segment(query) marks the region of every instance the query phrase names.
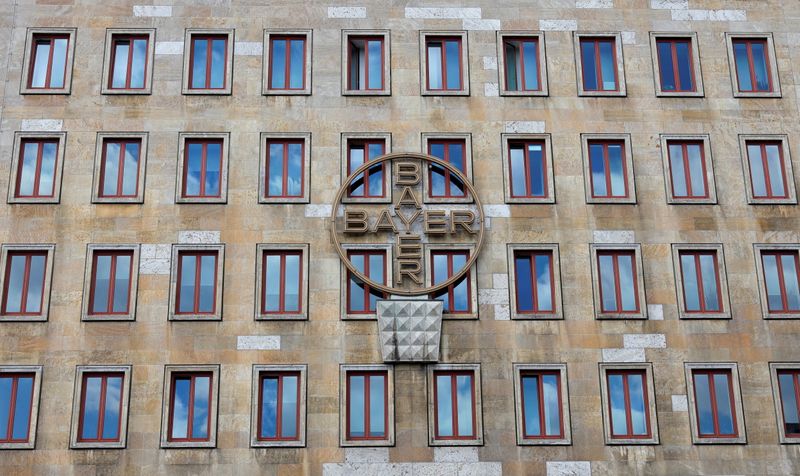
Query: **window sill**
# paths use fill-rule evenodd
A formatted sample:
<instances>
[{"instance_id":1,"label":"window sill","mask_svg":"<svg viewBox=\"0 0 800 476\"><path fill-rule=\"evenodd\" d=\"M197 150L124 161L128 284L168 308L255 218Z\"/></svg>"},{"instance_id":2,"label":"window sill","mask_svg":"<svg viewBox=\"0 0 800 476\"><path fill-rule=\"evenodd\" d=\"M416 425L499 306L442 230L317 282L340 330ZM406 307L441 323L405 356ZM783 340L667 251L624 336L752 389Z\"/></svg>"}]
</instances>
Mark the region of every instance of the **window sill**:
<instances>
[{"instance_id":1,"label":"window sill","mask_svg":"<svg viewBox=\"0 0 800 476\"><path fill-rule=\"evenodd\" d=\"M101 95L108 95L113 96L117 95L121 96L136 95L150 95L153 93L149 88L145 89L116 89L105 88L101 89Z\"/></svg>"},{"instance_id":2,"label":"window sill","mask_svg":"<svg viewBox=\"0 0 800 476\"><path fill-rule=\"evenodd\" d=\"M436 96L470 96L469 90L440 90L442 91L434 90L422 90L420 94L423 96L435 97Z\"/></svg>"},{"instance_id":3,"label":"window sill","mask_svg":"<svg viewBox=\"0 0 800 476\"><path fill-rule=\"evenodd\" d=\"M81 321L86 322L126 322L135 321L135 316L131 314L124 314L126 315L118 314L83 314L81 317Z\"/></svg>"},{"instance_id":4,"label":"window sill","mask_svg":"<svg viewBox=\"0 0 800 476\"><path fill-rule=\"evenodd\" d=\"M548 90L530 91L513 91L502 89L498 92L500 96L509 97L545 97L549 96Z\"/></svg>"},{"instance_id":5,"label":"window sill","mask_svg":"<svg viewBox=\"0 0 800 476\"><path fill-rule=\"evenodd\" d=\"M391 91L386 89L380 90L348 90L342 91L342 96L352 96L356 97L361 96L391 96Z\"/></svg>"},{"instance_id":6,"label":"window sill","mask_svg":"<svg viewBox=\"0 0 800 476\"><path fill-rule=\"evenodd\" d=\"M306 196L301 197L268 197L270 198L262 197L259 198L259 204L306 204L310 203L310 198Z\"/></svg>"},{"instance_id":7,"label":"window sill","mask_svg":"<svg viewBox=\"0 0 800 476\"><path fill-rule=\"evenodd\" d=\"M304 321L308 320L308 316L304 313L270 314L260 314L260 313L255 316L255 321ZM276 442L268 442L271 444Z\"/></svg>"},{"instance_id":8,"label":"window sill","mask_svg":"<svg viewBox=\"0 0 800 476\"><path fill-rule=\"evenodd\" d=\"M673 98L704 98L704 91L684 91L676 92L656 91L656 97Z\"/></svg>"},{"instance_id":9,"label":"window sill","mask_svg":"<svg viewBox=\"0 0 800 476\"><path fill-rule=\"evenodd\" d=\"M310 88L300 90L266 90L262 92L262 95L267 96L310 96L311 92Z\"/></svg>"},{"instance_id":10,"label":"window sill","mask_svg":"<svg viewBox=\"0 0 800 476\"><path fill-rule=\"evenodd\" d=\"M221 313L211 315L207 314L178 314L171 312L169 316L169 321L186 321L184 322L199 321L201 322L206 321L222 321Z\"/></svg>"},{"instance_id":11,"label":"window sill","mask_svg":"<svg viewBox=\"0 0 800 476\"><path fill-rule=\"evenodd\" d=\"M682 320L728 320L732 319L731 314L726 312L718 313L688 313L684 311L679 311L679 318Z\"/></svg>"}]
</instances>

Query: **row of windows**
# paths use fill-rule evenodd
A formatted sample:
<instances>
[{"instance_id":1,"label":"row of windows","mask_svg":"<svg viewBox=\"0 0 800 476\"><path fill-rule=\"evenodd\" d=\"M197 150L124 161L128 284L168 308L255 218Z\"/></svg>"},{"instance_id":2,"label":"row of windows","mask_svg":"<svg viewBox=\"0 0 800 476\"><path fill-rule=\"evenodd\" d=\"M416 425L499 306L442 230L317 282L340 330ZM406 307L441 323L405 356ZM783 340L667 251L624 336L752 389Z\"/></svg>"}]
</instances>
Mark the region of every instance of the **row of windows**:
<instances>
[{"instance_id":1,"label":"row of windows","mask_svg":"<svg viewBox=\"0 0 800 476\"><path fill-rule=\"evenodd\" d=\"M234 31L230 29L187 29L185 33L183 94L231 94ZM155 29L108 29L106 39L107 46L102 87L103 94L150 94L155 37ZM27 61L20 93L70 94L76 28L28 28ZM342 94L390 95L390 33L385 30L344 30L342 40ZM422 95L469 95L467 31L420 31L420 47ZM311 94L311 30L289 31L265 30L263 94ZM621 33L574 33L579 96L622 96L626 94ZM544 32L501 32L497 36L501 92L505 95L548 95ZM780 97L780 89L772 35L768 33L728 33L726 37L735 97ZM698 40L695 33L650 33L657 96L703 96Z\"/></svg>"},{"instance_id":2,"label":"row of windows","mask_svg":"<svg viewBox=\"0 0 800 476\"><path fill-rule=\"evenodd\" d=\"M17 132L8 199L9 203L57 203L59 199L66 133ZM175 199L177 203L225 203L227 199L229 133L180 133L179 140L178 177ZM98 133L93 194L94 203L142 203L144 199L144 180L148 133ZM310 152L310 134L263 133L261 139L259 201L263 203L305 203L309 202ZM587 203L636 203L631 137L626 134L583 134L581 138ZM550 134L502 134L506 203L555 203L555 183ZM795 182L787 137L783 135L739 135L748 204L796 204ZM661 135L661 145L668 203L713 204L717 202L709 135ZM342 134L342 174L344 178L365 163L386 153L390 148L389 133L366 134ZM424 151L451 164L471 178L471 137L467 134L425 134L422 138ZM391 202L390 172L386 163L374 166L351 182L345 201ZM464 185L441 166L432 165L424 178L425 199L433 202L468 199Z\"/></svg>"},{"instance_id":3,"label":"row of windows","mask_svg":"<svg viewBox=\"0 0 800 476\"><path fill-rule=\"evenodd\" d=\"M139 245L88 245L82 316L84 320L134 320L139 264ZM308 319L309 246L295 244L273 245L261 244L257 246L255 319ZM169 319L190 320L221 319L224 245L172 245ZM731 318L731 313L722 244L673 244L673 256L680 318ZM596 318L647 319L641 248L638 244L590 245ZM508 247L511 307L515 319L563 319L558 245L514 244ZM47 320L55 245L4 245L2 249L2 302L0 316L6 320ZM800 318L800 245L755 244L758 283L764 318ZM351 274L349 270L342 274L342 318L374 318L377 301L388 297ZM459 271L469 260L471 249L457 246L426 245L424 253L427 266L426 285L443 283ZM472 267L461 279L429 298L443 301L444 313L451 317L477 318L477 288ZM348 248L348 260L362 273L375 282L390 285L393 278L390 269L392 245Z\"/></svg>"},{"instance_id":4,"label":"row of windows","mask_svg":"<svg viewBox=\"0 0 800 476\"><path fill-rule=\"evenodd\" d=\"M77 366L70 448L126 447L132 366ZM161 447L216 447L220 369L218 365L181 366L165 365ZM253 365L251 423L251 447L306 446L306 365ZM394 446L394 368L386 365L340 365L340 446ZM599 370L605 444L659 444L653 365L649 363L616 364L600 363ZM513 364L517 441L519 445L572 444L566 364ZM427 366L429 445L483 444L480 364L439 364ZM746 443L737 363L685 363L688 406L694 444L713 443ZM0 449L34 448L38 405L42 374L42 366L1 366L0 371ZM800 363L770 363L781 443L800 443ZM673 394L673 411L683 411L674 401L684 396Z\"/></svg>"}]
</instances>

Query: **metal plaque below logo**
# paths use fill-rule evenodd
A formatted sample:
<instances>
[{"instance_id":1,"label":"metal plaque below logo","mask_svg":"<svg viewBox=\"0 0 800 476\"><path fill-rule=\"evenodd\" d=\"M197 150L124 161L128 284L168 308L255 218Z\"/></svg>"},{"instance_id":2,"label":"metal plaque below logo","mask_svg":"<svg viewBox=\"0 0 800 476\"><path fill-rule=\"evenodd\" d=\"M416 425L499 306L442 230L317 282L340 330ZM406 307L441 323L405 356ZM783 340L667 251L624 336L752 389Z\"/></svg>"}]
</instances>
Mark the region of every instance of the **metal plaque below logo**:
<instances>
[{"instance_id":1,"label":"metal plaque below logo","mask_svg":"<svg viewBox=\"0 0 800 476\"><path fill-rule=\"evenodd\" d=\"M377 307L378 325L382 356L384 362L438 362L441 337L443 302L413 299L394 299L390 300L378 300Z\"/></svg>"}]
</instances>

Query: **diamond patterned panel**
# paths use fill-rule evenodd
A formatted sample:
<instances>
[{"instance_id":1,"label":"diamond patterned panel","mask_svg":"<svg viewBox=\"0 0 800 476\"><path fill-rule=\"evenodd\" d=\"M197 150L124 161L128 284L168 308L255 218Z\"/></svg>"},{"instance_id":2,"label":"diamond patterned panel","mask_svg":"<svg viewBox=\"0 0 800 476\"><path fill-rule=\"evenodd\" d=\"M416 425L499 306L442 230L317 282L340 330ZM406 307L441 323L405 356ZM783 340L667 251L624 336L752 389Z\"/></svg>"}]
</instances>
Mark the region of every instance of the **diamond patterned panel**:
<instances>
[{"instance_id":1,"label":"diamond patterned panel","mask_svg":"<svg viewBox=\"0 0 800 476\"><path fill-rule=\"evenodd\" d=\"M383 300L377 302L377 309L379 333L382 354L384 362L437 362L439 358L443 305L441 301L405 300Z\"/></svg>"}]
</instances>

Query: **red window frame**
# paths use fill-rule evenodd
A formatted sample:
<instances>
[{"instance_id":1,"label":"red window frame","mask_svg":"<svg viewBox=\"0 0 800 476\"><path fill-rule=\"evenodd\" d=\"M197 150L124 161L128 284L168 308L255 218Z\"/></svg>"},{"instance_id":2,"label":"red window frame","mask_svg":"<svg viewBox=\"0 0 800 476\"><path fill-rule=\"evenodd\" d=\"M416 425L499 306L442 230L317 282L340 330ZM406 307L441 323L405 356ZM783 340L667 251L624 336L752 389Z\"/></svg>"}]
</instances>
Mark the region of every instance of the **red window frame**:
<instances>
[{"instance_id":1,"label":"red window frame","mask_svg":"<svg viewBox=\"0 0 800 476\"><path fill-rule=\"evenodd\" d=\"M522 437L526 440L556 440L564 438L564 422L562 394L562 380L560 371L530 370L526 370L519 373L520 385L522 430ZM555 376L557 385L559 420L559 433L556 435L547 435L545 430L546 426L545 415L545 400L543 397L543 376ZM530 435L527 430L526 425L525 402L525 388L523 384L523 379L527 377L537 377L537 393L538 399L537 403L539 411L539 422L542 435Z\"/></svg>"},{"instance_id":2,"label":"red window frame","mask_svg":"<svg viewBox=\"0 0 800 476\"><path fill-rule=\"evenodd\" d=\"M133 251L126 250L116 251L95 250L92 254L92 265L89 298L88 314L93 315L127 315L130 311L130 305L131 297L130 293L131 289L133 274ZM97 264L99 256L111 256L109 280L108 300L107 302L108 310L104 312L99 312L94 310L94 301L97 278ZM126 256L130 258L130 267L128 281L127 299L125 311L113 312L113 299L115 294L116 278L116 270L117 258L121 256Z\"/></svg>"},{"instance_id":3,"label":"red window frame","mask_svg":"<svg viewBox=\"0 0 800 476\"><path fill-rule=\"evenodd\" d=\"M770 57L769 44L766 38L733 38L731 41L731 48L734 49L737 44L743 44L746 46L748 67L750 74L752 89L748 90L742 89L737 67L735 53L733 59L734 63L733 67L737 80L737 91L743 93L770 93L774 92L774 86L770 63ZM769 86L769 90L761 90L757 89L756 82L755 66L752 51L752 45L756 43L761 43L764 49L765 67Z\"/></svg>"},{"instance_id":4,"label":"red window frame","mask_svg":"<svg viewBox=\"0 0 800 476\"><path fill-rule=\"evenodd\" d=\"M261 314L298 314L303 312L303 252L300 250L264 250L262 258L262 267ZM267 256L280 256L280 269L279 273L280 277L279 292L279 310L275 311L266 309L267 304L264 293L267 288ZM297 256L299 269L298 272L298 311L287 311L285 304L286 290L285 292L286 281L286 260L287 256Z\"/></svg>"},{"instance_id":5,"label":"red window frame","mask_svg":"<svg viewBox=\"0 0 800 476\"><path fill-rule=\"evenodd\" d=\"M590 140L587 144L587 154L589 154L589 174L592 198L609 199L626 199L630 197L630 186L628 182L628 168L625 142L617 140ZM611 179L611 172L609 155L608 151L609 147L614 145L620 146L622 163L622 174L624 182L625 193L624 196L619 196L613 195ZM594 179L592 169L591 145L601 145L603 149L603 160L606 195L595 195Z\"/></svg>"},{"instance_id":6,"label":"red window frame","mask_svg":"<svg viewBox=\"0 0 800 476\"><path fill-rule=\"evenodd\" d=\"M37 316L42 315L44 311L43 306L45 295L48 291L46 284L47 276L47 269L48 251L9 251L7 254L2 301L2 315L7 316ZM25 256L26 259L20 300L21 304L21 308L20 312L8 312L7 305L9 284L11 277L12 256ZM30 283L30 272L32 256L44 256L44 271L42 281L42 294L38 312L27 312L27 296Z\"/></svg>"},{"instance_id":7,"label":"red window frame","mask_svg":"<svg viewBox=\"0 0 800 476\"><path fill-rule=\"evenodd\" d=\"M147 88L147 79L149 58L147 54L149 50L149 35L116 34L112 36L112 40L108 80L108 89L119 90L142 90ZM133 42L138 40L143 40L146 42L145 50L146 52L143 75L144 80L142 87L132 87L131 83L133 56ZM117 45L122 42L128 42L129 48L127 67L126 74L125 86L116 88L113 85L115 62L117 50ZM191 75L191 67L190 69L190 77Z\"/></svg>"},{"instance_id":8,"label":"red window frame","mask_svg":"<svg viewBox=\"0 0 800 476\"><path fill-rule=\"evenodd\" d=\"M352 35L348 37L347 76L347 91L380 91L384 89L386 80L384 73L386 61L385 54L385 38L382 36L367 35L363 36L359 35ZM379 41L381 45L381 68L380 72L381 80L381 84L379 88L369 88L369 79L370 75L368 45L365 62L364 75L366 79L364 88L353 88L352 65L353 40L359 40L367 42L374 41Z\"/></svg>"},{"instance_id":9,"label":"red window frame","mask_svg":"<svg viewBox=\"0 0 800 476\"><path fill-rule=\"evenodd\" d=\"M733 386L733 378L731 370L727 369L693 369L692 372L694 399L695 399L695 413L698 424L697 434L698 438L739 438L738 423L738 419L736 403L736 397ZM695 376L703 374L708 376L710 400L714 430L714 434L701 434L699 427L700 416L699 415L699 408L697 404L697 400ZM719 414L717 404L714 375L725 375L728 383L728 389L730 397L732 425L733 430L733 434L723 434L719 433Z\"/></svg>"},{"instance_id":10,"label":"red window frame","mask_svg":"<svg viewBox=\"0 0 800 476\"><path fill-rule=\"evenodd\" d=\"M269 90L302 90L306 89L306 67L308 51L308 40L307 35L269 35L269 59L267 84ZM281 88L273 87L272 82L273 51L274 41L285 40L287 44L285 56L284 71L284 81L285 87ZM302 86L297 88L292 88L290 84L291 70L291 55L289 45L292 40L303 40L302 77Z\"/></svg>"},{"instance_id":11,"label":"red window frame","mask_svg":"<svg viewBox=\"0 0 800 476\"><path fill-rule=\"evenodd\" d=\"M278 198L296 198L303 197L305 190L305 139L268 139L266 142L266 164L264 190L265 192L265 198L269 199ZM270 177L269 172L272 158L270 152L270 145L279 144L283 145L282 168L282 189L283 193L280 195L270 195L269 188ZM287 189L289 178L289 160L288 156L289 145L296 145L297 143L301 146L300 190L299 194L293 195L288 194Z\"/></svg>"},{"instance_id":12,"label":"red window frame","mask_svg":"<svg viewBox=\"0 0 800 476\"><path fill-rule=\"evenodd\" d=\"M386 141L382 139L350 139L347 143L347 165L348 177L352 169L351 164L351 151L356 146L362 146L364 153L364 157L365 163L369 162L369 146L377 144L382 146L385 154L386 146ZM348 197L353 198L384 198L387 196L386 189L386 171L387 173L386 162L379 165L382 172L382 191L381 195L373 195L369 194L370 178L370 171L375 167L369 167L363 174L363 186L362 184L363 193L358 195L354 194L348 188Z\"/></svg>"},{"instance_id":13,"label":"red window frame","mask_svg":"<svg viewBox=\"0 0 800 476\"><path fill-rule=\"evenodd\" d=\"M36 34L32 36L30 62L28 66L28 80L27 89L47 90L50 89L61 90L67 88L67 84L66 79L69 66L70 42L70 35L62 34ZM64 87L51 87L53 58L54 51L53 44L55 40L67 40L67 45L65 52L65 60L64 58L65 68L63 81ZM39 87L33 85L33 73L36 62L38 45L43 43L49 43L49 54L47 62L47 70L45 80L45 86Z\"/></svg>"},{"instance_id":14,"label":"red window frame","mask_svg":"<svg viewBox=\"0 0 800 476\"><path fill-rule=\"evenodd\" d=\"M106 138L103 142L101 161L98 196L101 198L135 198L138 194L140 177L141 147L142 143L141 139L124 139ZM104 194L105 184L105 171L107 158L108 144L118 143L120 146L118 172L116 189L117 193L108 195ZM123 193L123 188L125 168L125 156L127 144L138 144L138 149L136 179L135 192L127 195Z\"/></svg>"},{"instance_id":15,"label":"red window frame","mask_svg":"<svg viewBox=\"0 0 800 476\"><path fill-rule=\"evenodd\" d=\"M781 256L790 256L794 259L798 282L800 284L800 259L797 251L766 250L762 250L760 257L762 261L762 271L764 274L764 283L766 292L766 268L763 261L765 256L775 256L778 264L776 268L777 272L777 277L780 288L781 298L781 309L771 309L767 300L767 309L769 313L792 314L800 314L800 310L790 310L788 307L788 294L785 285L785 279L784 270L781 261Z\"/></svg>"},{"instance_id":16,"label":"red window frame","mask_svg":"<svg viewBox=\"0 0 800 476\"><path fill-rule=\"evenodd\" d=\"M597 250L597 260L598 288L599 291L601 312L605 313L626 314L637 314L641 312L641 306L639 298L639 290L636 250ZM635 300L636 309L627 311L622 310L622 293L620 276L619 271L619 257L625 255L631 258L632 279L633 289ZM611 256L613 263L614 285L614 296L617 310L607 310L603 307L604 303L604 292L602 284L602 272L600 264L600 260L601 256Z\"/></svg>"},{"instance_id":17,"label":"red window frame","mask_svg":"<svg viewBox=\"0 0 800 476\"><path fill-rule=\"evenodd\" d=\"M217 311L217 292L219 268L219 251L209 251L179 250L178 255L177 273L175 290L176 294L175 301L175 314L180 315L214 315ZM199 312L200 303L201 256L214 256L215 268L213 281L214 287L212 291L213 295L213 303L211 312ZM193 309L191 312L180 312L181 284L183 262L182 258L188 255L195 256L195 275Z\"/></svg>"},{"instance_id":18,"label":"red window frame","mask_svg":"<svg viewBox=\"0 0 800 476\"><path fill-rule=\"evenodd\" d=\"M671 186L671 193L673 198L682 199L707 199L710 195L709 186L707 178L707 163L705 155L704 144L702 141L691 141L669 140L667 143L668 162L671 178L670 182ZM692 195L692 183L688 154L688 146L698 146L700 151L700 155L702 167L705 195ZM684 178L686 185L687 195L677 195L675 191L675 185L674 174L672 166L671 146L680 146L682 151L682 155L684 170Z\"/></svg>"},{"instance_id":19,"label":"red window frame","mask_svg":"<svg viewBox=\"0 0 800 476\"><path fill-rule=\"evenodd\" d=\"M300 403L301 372L271 371L261 371L259 375L257 430L256 437L257 441L299 441L301 432L300 421L301 401ZM267 379L277 379L278 383L276 409L276 426L275 437L262 437L262 430L263 400L263 382ZM297 377L297 401L295 418L296 426L296 435L293 437L284 437L282 429L284 417L283 412L283 386L285 377Z\"/></svg>"},{"instance_id":20,"label":"red window frame","mask_svg":"<svg viewBox=\"0 0 800 476\"><path fill-rule=\"evenodd\" d=\"M648 389L648 376L645 370L634 369L628 370L608 369L605 374L607 390L609 429L611 439L648 439L652 438L652 426L650 418L650 411ZM634 434L633 429L632 411L628 378L631 375L640 375L642 379L642 391L644 407L644 415L647 431L647 433L643 435ZM614 428L612 414L612 404L610 378L613 375L621 375L623 380L623 387L625 411L626 428L624 433L615 433L616 429Z\"/></svg>"},{"instance_id":21,"label":"red window frame","mask_svg":"<svg viewBox=\"0 0 800 476\"><path fill-rule=\"evenodd\" d=\"M55 196L59 155L59 139L53 139L25 138L21 140L18 161L15 191L15 198L52 198ZM36 166L34 174L33 194L29 195L22 195L20 192L23 170L23 165L25 154L26 145L36 143L38 147L37 151ZM53 164L53 186L50 194L39 194L39 187L41 178L41 174L43 155L43 149L45 144L55 144L55 160Z\"/></svg>"},{"instance_id":22,"label":"red window frame","mask_svg":"<svg viewBox=\"0 0 800 476\"><path fill-rule=\"evenodd\" d=\"M783 149L781 141L745 141L745 148L749 166L747 172L750 177L750 182L751 192L755 200L785 199L789 197L789 184L787 179L786 166ZM767 154L767 146L777 146L779 154L784 195L774 195L772 192L772 182L769 173ZM749 150L750 146L759 146L761 155L761 163L760 165L764 175L765 187L767 194L756 196L754 183L752 175L752 159Z\"/></svg>"},{"instance_id":23,"label":"red window frame","mask_svg":"<svg viewBox=\"0 0 800 476\"><path fill-rule=\"evenodd\" d=\"M122 436L122 423L123 403L122 392L124 392L125 380L125 376L123 372L84 372L82 376L81 387L81 397L79 411L77 435L77 441L82 443L87 442L119 442ZM101 387L99 399L98 424L97 438L83 438L83 429L86 406L86 386L88 378L101 378ZM116 438L102 438L105 421L105 408L107 392L107 382L108 378L121 378L120 396L117 426L118 430L118 434Z\"/></svg>"},{"instance_id":24,"label":"red window frame","mask_svg":"<svg viewBox=\"0 0 800 476\"><path fill-rule=\"evenodd\" d=\"M509 141L508 146L509 180L510 184L513 184L514 170L511 160L511 150L522 146L524 157L524 170L526 194L522 195L514 195L513 185L509 187L510 193L512 198L525 198L546 199L550 197L548 185L548 171L546 147L545 141L541 140L532 140L530 141ZM543 195L536 195L532 194L529 148L532 144L541 146L542 154Z\"/></svg>"},{"instance_id":25,"label":"red window frame","mask_svg":"<svg viewBox=\"0 0 800 476\"><path fill-rule=\"evenodd\" d=\"M698 287L698 298L700 310L696 311L692 311L688 310L686 305L685 284L681 285L681 292L683 296L685 312L694 314L717 313L724 312L722 291L720 277L718 254L717 250L679 250L679 265L681 273L681 278L683 282L683 263L682 256L694 256L694 270ZM700 261L700 255L712 255L714 261L714 265L718 305L719 310L705 310L704 281Z\"/></svg>"},{"instance_id":26,"label":"red window frame","mask_svg":"<svg viewBox=\"0 0 800 476\"><path fill-rule=\"evenodd\" d=\"M184 144L183 171L181 192L182 198L220 198L222 193L222 178L225 167L224 149L224 141L221 139L185 139ZM208 146L212 144L220 144L220 175L219 192L215 195L209 195L205 193L206 170L208 159ZM198 195L188 195L186 190L188 178L189 144L200 144L202 147L200 185L200 190Z\"/></svg>"},{"instance_id":27,"label":"red window frame","mask_svg":"<svg viewBox=\"0 0 800 476\"><path fill-rule=\"evenodd\" d=\"M170 390L170 403L168 419L167 441L172 442L197 442L210 441L212 428L211 426L212 412L212 399L216 398L213 394L214 384L212 372L172 372L170 376L171 381ZM194 414L195 404L194 400L195 380L204 377L209 377L209 391L207 415L207 427L208 431L206 438L194 438L191 436L193 432ZM173 438L173 428L175 404L175 391L177 379L190 379L189 392L189 400L187 406L187 438Z\"/></svg>"},{"instance_id":28,"label":"red window frame","mask_svg":"<svg viewBox=\"0 0 800 476\"><path fill-rule=\"evenodd\" d=\"M509 91L528 92L535 92L542 91L541 64L541 52L539 38L535 37L506 37L503 41L503 51L505 62L505 89ZM538 88L534 89L529 89L525 87L526 83L525 76L525 63L523 49L524 43L533 43L537 52L536 59L536 71ZM516 65L520 74L521 81L517 89L513 90L509 89L509 73L508 68L509 60L505 46L509 44L516 44L519 52L519 60Z\"/></svg>"},{"instance_id":29,"label":"red window frame","mask_svg":"<svg viewBox=\"0 0 800 476\"><path fill-rule=\"evenodd\" d=\"M426 89L430 91L465 91L464 78L463 51L463 43L461 37L441 36L428 36L426 39L425 53L426 63ZM457 41L459 48L458 62L459 64L459 80L460 88L456 89L451 89L447 87L447 59L445 43L449 41ZM428 49L435 43L439 43L441 51L441 64L442 88L435 89L430 87L430 65L427 61L428 53Z\"/></svg>"},{"instance_id":30,"label":"red window frame","mask_svg":"<svg viewBox=\"0 0 800 476\"><path fill-rule=\"evenodd\" d=\"M350 285L350 281L356 279L350 270L347 271L346 294L346 306L347 314L375 314L375 310L370 310L370 296L372 293L372 289L370 285L366 283L361 283L364 290L364 310L361 311L353 310L351 306ZM349 250L347 254L349 260L352 262L352 256L361 254L364 258L364 270L363 274L371 279L370 273L369 256L381 256L383 261L383 274L384 280L383 284L386 284L387 276L387 253L383 250ZM385 292L382 296L386 297Z\"/></svg>"},{"instance_id":31,"label":"red window frame","mask_svg":"<svg viewBox=\"0 0 800 476\"><path fill-rule=\"evenodd\" d=\"M800 432L791 433L785 431L786 426L785 411L785 407L786 403L781 396L780 379L780 375L789 375L792 377L795 396L795 405L798 407L794 410L800 414L800 370L796 369L782 369L777 371L777 381L779 398L781 406L781 423L784 427L785 437L790 438L800 438Z\"/></svg>"},{"instance_id":32,"label":"red window frame","mask_svg":"<svg viewBox=\"0 0 800 476\"><path fill-rule=\"evenodd\" d=\"M429 139L427 143L427 149L428 155L432 155L431 149L433 145L443 145L444 157L440 159L451 164L450 155L450 145L457 144L461 145L463 153L462 162L464 165L462 172L466 177L467 173L467 147L465 139ZM462 186L463 190L461 194L454 194L452 190L452 175L449 169L443 169L445 193L442 195L433 195L432 184L433 167L428 167L428 197L437 199L456 198L462 198L467 197L466 186Z\"/></svg>"},{"instance_id":33,"label":"red window frame","mask_svg":"<svg viewBox=\"0 0 800 476\"><path fill-rule=\"evenodd\" d=\"M448 308L447 314L469 314L473 313L471 282L471 269L469 269L461 280L448 286L445 292L440 291L430 297L436 299L445 295L447 300ZM453 257L459 255L464 255L468 263L471 253L467 250L442 250L431 251L430 257L431 267L431 282L436 283L435 269L433 265L434 256L443 255L447 256L447 275L448 279L454 275L453 264ZM455 304L454 291L455 287L462 283L466 279L467 299L468 309L461 311L454 311Z\"/></svg>"},{"instance_id":34,"label":"red window frame","mask_svg":"<svg viewBox=\"0 0 800 476\"><path fill-rule=\"evenodd\" d=\"M36 374L25 372L1 372L0 377L5 378L12 378L12 383L9 403L8 424L5 430L5 437L0 436L0 443L25 443L29 441L31 432L31 422L33 414L33 401L37 396L32 392L28 410L28 423L26 435L24 439L14 439L13 434L14 420L16 411L18 388L18 383L21 378L32 378L32 389L35 389L36 381Z\"/></svg>"},{"instance_id":35,"label":"red window frame","mask_svg":"<svg viewBox=\"0 0 800 476\"><path fill-rule=\"evenodd\" d=\"M229 35L223 34L192 34L190 37L190 52L188 78L188 89L195 90L223 90L227 88L227 68L229 59L228 56L228 49ZM211 86L211 76L214 63L212 63L212 41L222 39L225 43L225 56L223 60L223 83L221 87L216 88ZM204 83L204 87L193 87L193 75L195 56L195 43L202 40L208 41L208 46L206 50L206 75Z\"/></svg>"},{"instance_id":36,"label":"red window frame","mask_svg":"<svg viewBox=\"0 0 800 476\"><path fill-rule=\"evenodd\" d=\"M388 372L384 370L382 371L347 371L346 380L346 413L345 417L346 435L346 440L351 441L380 441L389 439L388 390ZM365 377L364 392L364 420L365 436L359 437L351 435L350 424L350 416L351 378L357 376ZM371 410L370 387L369 379L374 376L379 376L383 378L384 400L384 436L370 436L370 411Z\"/></svg>"},{"instance_id":37,"label":"red window frame","mask_svg":"<svg viewBox=\"0 0 800 476\"><path fill-rule=\"evenodd\" d=\"M688 93L697 91L694 63L695 59L692 49L692 39L687 37L679 38L656 38L656 54L659 65L659 84L661 84L662 91L673 93ZM662 58L659 53L660 49L657 47L662 44L669 44L671 54L669 59L672 64L675 90L664 90L664 86L661 82L661 76L660 72L663 70L661 62ZM676 45L679 43L687 43L689 66L691 77L691 88L685 88L680 79L679 69L679 65Z\"/></svg>"},{"instance_id":38,"label":"red window frame","mask_svg":"<svg viewBox=\"0 0 800 476\"><path fill-rule=\"evenodd\" d=\"M521 258L527 259L530 263L531 273L530 279L532 291L532 298L533 310L520 310L519 305L519 298L516 299L516 311L521 314L540 313L545 313L552 314L556 313L555 279L554 272L554 255L553 251L547 250L516 250L514 253L514 270L516 295L519 296L521 292L519 281L519 271L517 268L517 260ZM549 258L550 294L552 309L548 310L541 310L538 306L539 297L536 276L537 276L536 259L537 256L546 256Z\"/></svg>"},{"instance_id":39,"label":"red window frame","mask_svg":"<svg viewBox=\"0 0 800 476\"><path fill-rule=\"evenodd\" d=\"M594 48L595 56L592 66L595 70L597 85L597 89L587 89L586 84L585 71L588 65L582 64L582 83L584 91L593 92L598 92L611 93L620 91L620 85L618 69L618 61L616 45L616 37L604 37L584 37L579 40L581 46L585 43L594 43ZM611 43L614 66L614 77L615 89L603 89L602 84L605 78L602 73L602 60L599 47L600 43ZM583 56L581 53L581 61L583 61Z\"/></svg>"},{"instance_id":40,"label":"red window frame","mask_svg":"<svg viewBox=\"0 0 800 476\"><path fill-rule=\"evenodd\" d=\"M477 407L475 383L475 370L438 370L433 372L434 430L434 438L440 440L473 440L477 438ZM457 376L470 376L471 397L472 406L471 410L472 420L472 435L458 435L458 429ZM452 413L451 417L452 421L453 436L443 436L439 434L438 422L439 418L438 393L438 387L437 380L439 376L449 376L451 385L451 407Z\"/></svg>"}]
</instances>

